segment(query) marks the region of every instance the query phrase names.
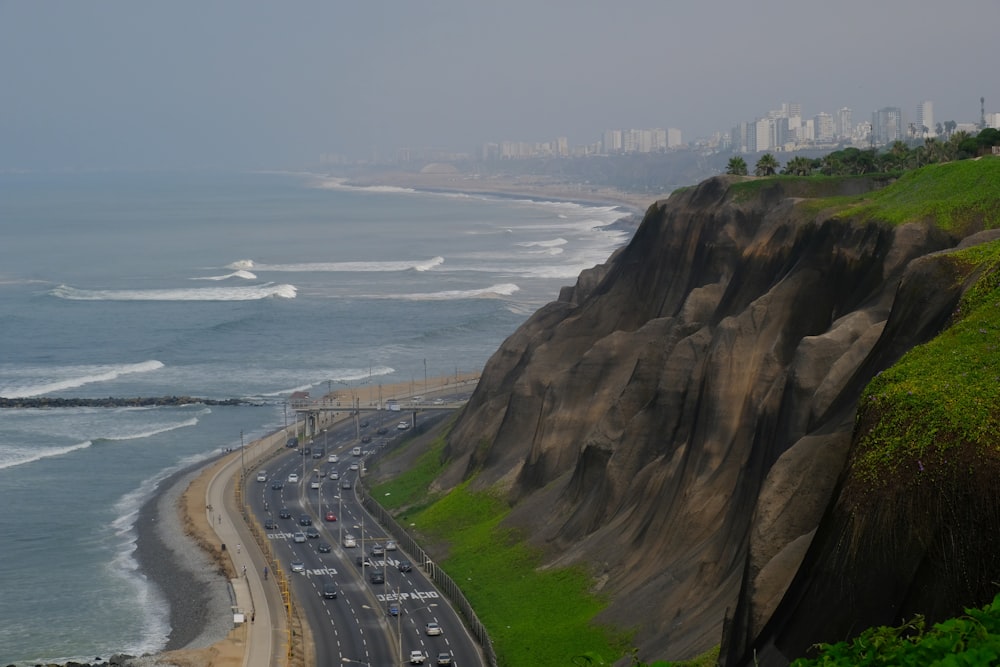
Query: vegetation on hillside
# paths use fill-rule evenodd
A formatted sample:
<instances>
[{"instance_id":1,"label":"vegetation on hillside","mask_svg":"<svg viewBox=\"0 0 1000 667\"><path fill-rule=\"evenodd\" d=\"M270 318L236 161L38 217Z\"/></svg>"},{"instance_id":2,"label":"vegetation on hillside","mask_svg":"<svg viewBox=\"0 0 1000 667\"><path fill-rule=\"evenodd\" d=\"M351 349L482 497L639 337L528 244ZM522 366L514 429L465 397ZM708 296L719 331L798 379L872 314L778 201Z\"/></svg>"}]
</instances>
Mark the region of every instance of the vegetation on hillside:
<instances>
[{"instance_id":1,"label":"vegetation on hillside","mask_svg":"<svg viewBox=\"0 0 1000 667\"><path fill-rule=\"evenodd\" d=\"M792 663L792 667L878 667L889 665L902 667L963 666L996 665L1000 659L1000 594L991 603L980 609L966 609L965 615L942 622L927 628L924 618L919 616L898 627L882 626L868 629L852 641L818 645L819 656L799 659Z\"/></svg>"}]
</instances>

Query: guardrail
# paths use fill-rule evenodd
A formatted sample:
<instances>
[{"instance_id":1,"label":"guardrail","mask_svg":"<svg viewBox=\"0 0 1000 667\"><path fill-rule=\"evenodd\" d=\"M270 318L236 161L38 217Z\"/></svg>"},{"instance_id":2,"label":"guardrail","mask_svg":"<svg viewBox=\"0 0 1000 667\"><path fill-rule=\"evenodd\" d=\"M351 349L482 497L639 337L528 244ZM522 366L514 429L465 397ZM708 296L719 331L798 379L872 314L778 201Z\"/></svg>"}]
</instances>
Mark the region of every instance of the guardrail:
<instances>
[{"instance_id":1,"label":"guardrail","mask_svg":"<svg viewBox=\"0 0 1000 667\"><path fill-rule=\"evenodd\" d=\"M374 516L379 523L408 554L417 559L425 572L453 603L469 631L481 646L485 658L489 667L497 667L498 663L491 639L486 628L478 618L472 606L456 582L433 561L400 523L367 492L363 482L354 486L365 509ZM367 458L374 463L388 450L378 449Z\"/></svg>"}]
</instances>

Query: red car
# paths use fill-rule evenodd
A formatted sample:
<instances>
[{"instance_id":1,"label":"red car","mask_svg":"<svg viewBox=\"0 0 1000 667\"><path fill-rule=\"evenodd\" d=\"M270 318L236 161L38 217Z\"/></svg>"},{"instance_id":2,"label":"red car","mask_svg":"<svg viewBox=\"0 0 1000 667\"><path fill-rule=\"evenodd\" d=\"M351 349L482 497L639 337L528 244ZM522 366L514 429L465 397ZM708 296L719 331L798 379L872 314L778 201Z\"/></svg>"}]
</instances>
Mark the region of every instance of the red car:
<instances>
[{"instance_id":1,"label":"red car","mask_svg":"<svg viewBox=\"0 0 1000 667\"><path fill-rule=\"evenodd\" d=\"M337 521L337 517L335 515L332 511L328 511L325 515L325 519L326 521L331 522Z\"/></svg>"}]
</instances>

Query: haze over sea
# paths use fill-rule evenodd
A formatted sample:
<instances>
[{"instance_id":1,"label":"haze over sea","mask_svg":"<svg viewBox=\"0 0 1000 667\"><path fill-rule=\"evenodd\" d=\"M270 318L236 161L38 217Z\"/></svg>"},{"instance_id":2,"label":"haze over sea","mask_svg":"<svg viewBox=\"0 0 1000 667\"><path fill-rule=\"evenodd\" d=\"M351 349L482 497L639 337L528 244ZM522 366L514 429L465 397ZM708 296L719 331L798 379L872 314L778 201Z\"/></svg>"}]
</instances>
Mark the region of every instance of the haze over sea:
<instances>
[{"instance_id":1,"label":"haze over sea","mask_svg":"<svg viewBox=\"0 0 1000 667\"><path fill-rule=\"evenodd\" d=\"M168 475L241 444L294 420L284 401L296 389L318 393L366 383L423 385L424 378L479 371L505 337L587 268L604 261L628 234L606 226L625 215L617 208L472 195L422 193L392 188L355 189L316 175L277 173L0 174L0 396L117 397L185 395L219 399L248 397L263 405L235 407L0 409L0 536L0 664L91 659L117 652L140 654L162 649L169 631L164 599L137 568L133 556L136 512Z\"/></svg>"}]
</instances>

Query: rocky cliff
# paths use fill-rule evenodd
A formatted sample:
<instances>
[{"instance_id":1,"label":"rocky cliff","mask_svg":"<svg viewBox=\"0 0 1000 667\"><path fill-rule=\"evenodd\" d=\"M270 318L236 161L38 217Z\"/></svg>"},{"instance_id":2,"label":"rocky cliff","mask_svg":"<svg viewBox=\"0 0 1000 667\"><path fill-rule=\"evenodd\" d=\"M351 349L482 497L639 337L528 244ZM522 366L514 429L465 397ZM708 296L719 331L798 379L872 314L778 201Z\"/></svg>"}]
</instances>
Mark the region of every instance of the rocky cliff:
<instances>
[{"instance_id":1,"label":"rocky cliff","mask_svg":"<svg viewBox=\"0 0 1000 667\"><path fill-rule=\"evenodd\" d=\"M736 665L769 650L767 664L783 664L815 642L842 639L824 635L824 627L847 633L860 621L829 590L854 591L862 560L844 569L843 535L863 540L865 532L849 522L865 511L858 492L842 516L831 509L844 492L860 398L868 382L914 346L934 338L949 322L965 284L933 258L983 223L947 233L932 219L892 225L870 216L847 215L828 198L864 194L887 186L875 177L833 181L716 177L652 205L630 244L580 278L515 332L486 364L479 386L448 438L443 488L471 478L475 488L501 490L514 508L507 522L548 554L548 566L586 562L610 605L598 620L634 630L641 658L684 659L717 645L724 633L723 661ZM877 587L883 569L857 583Z\"/></svg>"}]
</instances>

